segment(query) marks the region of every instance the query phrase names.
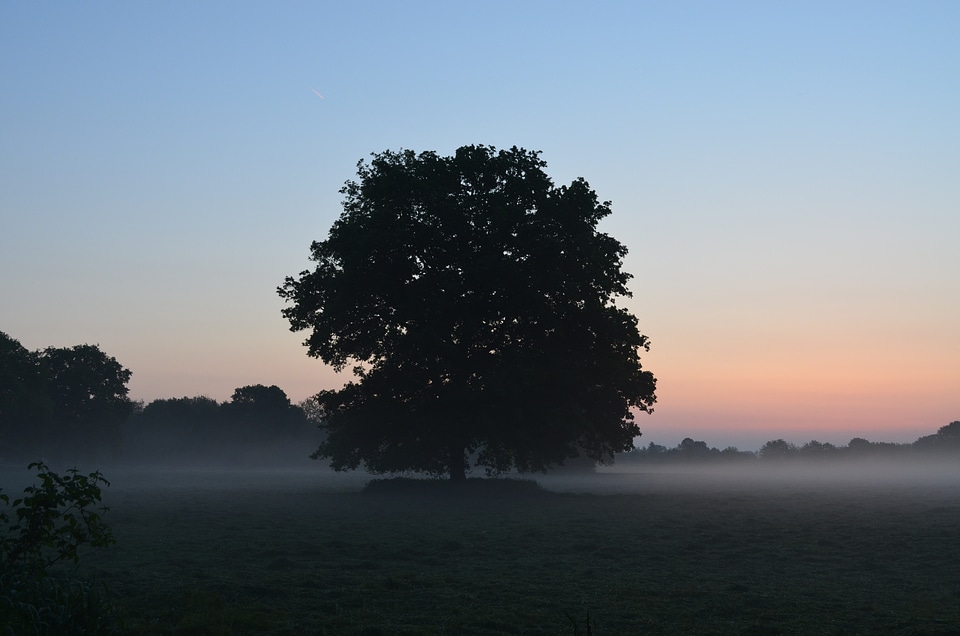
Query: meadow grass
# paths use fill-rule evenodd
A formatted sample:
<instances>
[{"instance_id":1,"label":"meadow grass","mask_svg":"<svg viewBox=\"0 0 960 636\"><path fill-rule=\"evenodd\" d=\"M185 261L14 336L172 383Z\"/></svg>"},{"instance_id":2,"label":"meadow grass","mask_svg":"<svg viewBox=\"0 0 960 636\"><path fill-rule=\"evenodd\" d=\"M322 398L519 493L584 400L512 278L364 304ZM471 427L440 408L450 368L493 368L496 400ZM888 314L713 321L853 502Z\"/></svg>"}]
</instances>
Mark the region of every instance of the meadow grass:
<instances>
[{"instance_id":1,"label":"meadow grass","mask_svg":"<svg viewBox=\"0 0 960 636\"><path fill-rule=\"evenodd\" d=\"M634 475L638 487L629 493L603 487L607 476L595 475L598 494L559 493L533 488L496 496L458 495L388 488L361 493L362 482L332 482L320 471L289 478L270 474L246 476L242 484L201 473L132 478L115 474L105 497L117 545L82 554L80 574L106 582L131 634L586 634L690 634L945 634L960 631L960 493L955 487L915 486L838 488L830 484L783 484L762 488L707 479L679 482L663 476Z\"/></svg>"}]
</instances>

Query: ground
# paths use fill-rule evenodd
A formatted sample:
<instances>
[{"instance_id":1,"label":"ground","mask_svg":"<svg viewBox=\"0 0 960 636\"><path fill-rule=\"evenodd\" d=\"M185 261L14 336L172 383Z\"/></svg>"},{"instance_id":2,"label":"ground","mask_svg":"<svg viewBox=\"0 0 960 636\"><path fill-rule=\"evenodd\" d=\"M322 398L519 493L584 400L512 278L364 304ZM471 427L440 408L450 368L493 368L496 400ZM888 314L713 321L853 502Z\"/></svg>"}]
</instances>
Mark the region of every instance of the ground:
<instances>
[{"instance_id":1,"label":"ground","mask_svg":"<svg viewBox=\"0 0 960 636\"><path fill-rule=\"evenodd\" d=\"M292 472L105 472L113 483L104 496L118 544L105 550L85 550L79 574L103 579L126 617L129 633L171 634L585 634L588 614L593 634L685 633L712 634L947 634L960 629L960 547L960 474L948 479L835 479L796 480L779 472L750 483L739 477L668 472L594 475L587 480L542 479L547 492L491 497L463 497L361 493L364 477L307 470Z\"/></svg>"}]
</instances>

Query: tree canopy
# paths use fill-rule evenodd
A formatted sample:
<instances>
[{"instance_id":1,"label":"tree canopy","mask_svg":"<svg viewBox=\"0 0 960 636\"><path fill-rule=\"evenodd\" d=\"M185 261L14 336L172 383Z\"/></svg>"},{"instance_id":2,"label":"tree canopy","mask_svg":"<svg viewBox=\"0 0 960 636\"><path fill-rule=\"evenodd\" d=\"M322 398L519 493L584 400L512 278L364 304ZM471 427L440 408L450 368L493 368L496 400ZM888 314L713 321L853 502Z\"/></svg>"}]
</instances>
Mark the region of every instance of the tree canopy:
<instances>
[{"instance_id":1,"label":"tree canopy","mask_svg":"<svg viewBox=\"0 0 960 636\"><path fill-rule=\"evenodd\" d=\"M0 456L6 458L39 454L68 457L72 459L94 456L106 451L114 454L120 450L122 424L134 408L127 396L131 372L94 345L80 345L68 348L51 347L35 352L29 352L16 340L0 331Z\"/></svg>"},{"instance_id":2,"label":"tree canopy","mask_svg":"<svg viewBox=\"0 0 960 636\"><path fill-rule=\"evenodd\" d=\"M118 451L123 423L133 410L133 403L128 397L128 382L133 374L113 357L106 354L98 346L85 344L67 348L50 347L40 352L39 359L54 405L53 417L60 435L71 444L73 453L95 454L97 449L108 448L114 453Z\"/></svg>"},{"instance_id":3,"label":"tree canopy","mask_svg":"<svg viewBox=\"0 0 960 636\"><path fill-rule=\"evenodd\" d=\"M235 435L241 439L258 440L263 442L294 438L303 432L304 425L308 422L302 409L292 404L285 392L276 385L266 386L258 384L236 388L232 396L231 401L222 405L224 415Z\"/></svg>"},{"instance_id":4,"label":"tree canopy","mask_svg":"<svg viewBox=\"0 0 960 636\"><path fill-rule=\"evenodd\" d=\"M315 454L339 469L366 468L374 472L420 471L463 479L468 460L493 472L541 470L582 454L600 461L629 448L640 433L632 411L650 411L655 399L655 377L641 367L640 352L650 346L634 315L616 304L616 298L631 296L622 264L627 248L596 227L611 211L582 178L557 188L548 177L540 153L517 148L502 150L483 145L461 147L449 158L433 152L385 151L358 163L358 180L345 183L343 211L325 240L313 242L310 255L315 267L287 279L277 292L291 304L282 311L294 331L308 330L307 353L341 370L351 365L357 380L317 395L327 436Z\"/></svg>"}]
</instances>

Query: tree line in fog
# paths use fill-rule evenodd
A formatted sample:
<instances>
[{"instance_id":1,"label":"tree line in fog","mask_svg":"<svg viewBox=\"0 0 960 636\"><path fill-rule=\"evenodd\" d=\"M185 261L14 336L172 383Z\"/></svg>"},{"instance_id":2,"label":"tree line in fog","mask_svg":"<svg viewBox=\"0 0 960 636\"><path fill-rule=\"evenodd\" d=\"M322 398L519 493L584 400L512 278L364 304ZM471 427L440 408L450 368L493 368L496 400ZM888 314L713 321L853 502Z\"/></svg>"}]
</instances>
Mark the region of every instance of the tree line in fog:
<instances>
[{"instance_id":1,"label":"tree line in fog","mask_svg":"<svg viewBox=\"0 0 960 636\"><path fill-rule=\"evenodd\" d=\"M863 438L855 437L845 446L815 440L799 445L780 439L767 441L757 452L741 450L732 446L721 449L708 446L707 442L685 438L677 446L670 448L652 442L616 457L618 462L664 463L675 462L739 462L802 459L825 460L839 459L928 457L932 455L960 453L960 421L955 421L939 428L935 434L923 436L911 443L872 442Z\"/></svg>"},{"instance_id":2,"label":"tree line in fog","mask_svg":"<svg viewBox=\"0 0 960 636\"><path fill-rule=\"evenodd\" d=\"M142 463L196 463L230 465L251 465L269 463L307 462L312 451L320 441L318 422L310 400L294 405L280 387L257 384L237 388L229 400L222 403L205 396L154 400L146 405L138 404L125 424L123 432L123 458Z\"/></svg>"},{"instance_id":3,"label":"tree line in fog","mask_svg":"<svg viewBox=\"0 0 960 636\"><path fill-rule=\"evenodd\" d=\"M86 344L63 348L51 347L31 352L8 335L0 331L0 461L29 461L40 458L58 462L202 463L243 464L306 459L319 442L315 410L309 401L294 405L278 386L253 385L236 388L230 400L221 403L204 396L160 399L146 404L129 399L127 384L133 374L96 345Z\"/></svg>"}]
</instances>

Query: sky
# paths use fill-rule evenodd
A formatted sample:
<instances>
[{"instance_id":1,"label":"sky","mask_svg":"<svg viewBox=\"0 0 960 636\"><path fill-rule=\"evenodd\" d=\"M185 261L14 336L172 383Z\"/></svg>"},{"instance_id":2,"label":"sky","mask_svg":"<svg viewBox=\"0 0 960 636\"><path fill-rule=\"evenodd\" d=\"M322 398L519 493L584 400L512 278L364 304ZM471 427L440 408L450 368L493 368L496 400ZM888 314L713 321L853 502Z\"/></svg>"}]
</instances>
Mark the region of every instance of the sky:
<instances>
[{"instance_id":1,"label":"sky","mask_svg":"<svg viewBox=\"0 0 960 636\"><path fill-rule=\"evenodd\" d=\"M557 185L583 176L614 211L600 228L626 245L633 297L625 302L653 344L643 364L658 377L658 402L652 415L640 414L641 443L675 444L687 437L754 450L767 440L848 442L853 437L909 443L960 416L960 2L546 2L212 2L2 2L0 14L0 329L30 349L95 343L132 371L131 397L141 400L200 395L226 401L237 386L276 383L296 402L347 380L305 354L304 333L290 333L276 286L309 267L309 242L323 239L341 210L339 189L370 153L403 148L449 154L467 143L540 150Z\"/></svg>"}]
</instances>

